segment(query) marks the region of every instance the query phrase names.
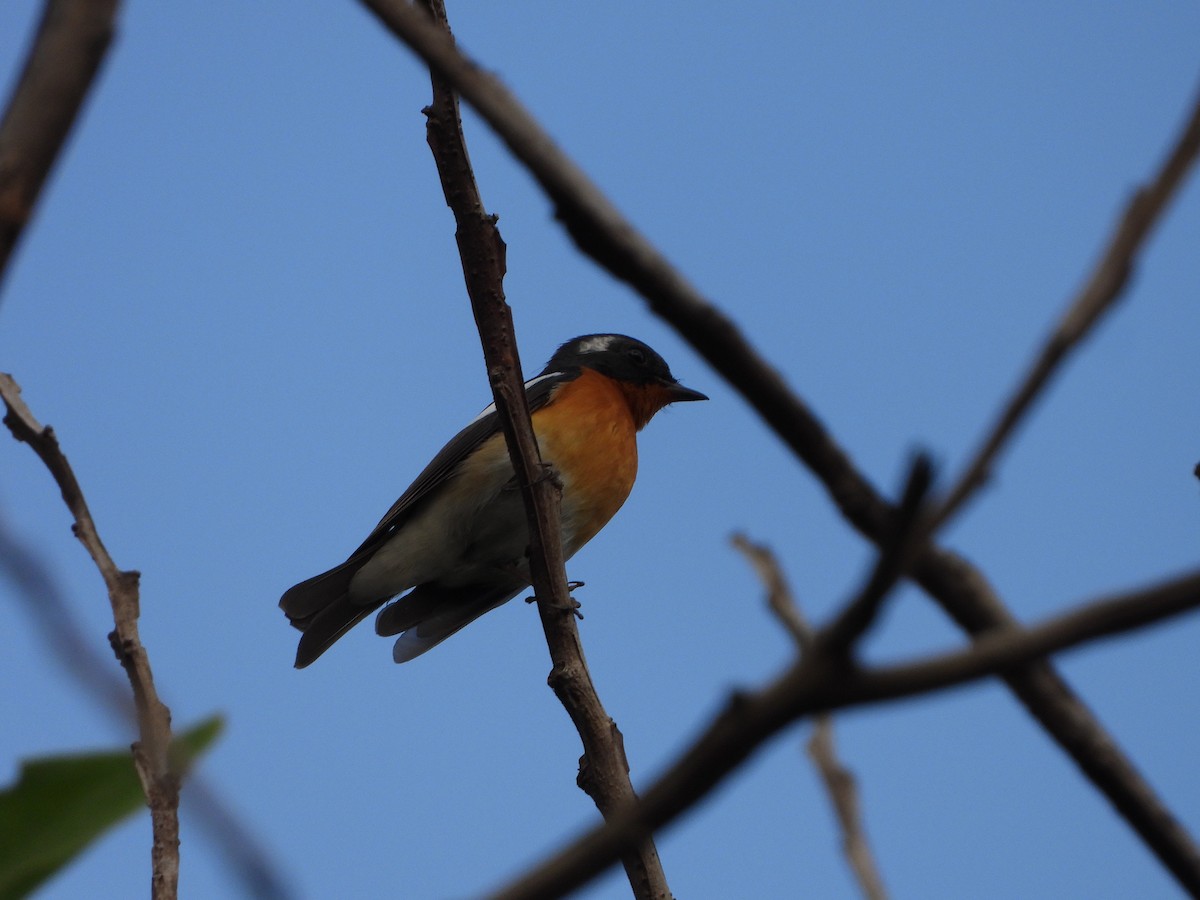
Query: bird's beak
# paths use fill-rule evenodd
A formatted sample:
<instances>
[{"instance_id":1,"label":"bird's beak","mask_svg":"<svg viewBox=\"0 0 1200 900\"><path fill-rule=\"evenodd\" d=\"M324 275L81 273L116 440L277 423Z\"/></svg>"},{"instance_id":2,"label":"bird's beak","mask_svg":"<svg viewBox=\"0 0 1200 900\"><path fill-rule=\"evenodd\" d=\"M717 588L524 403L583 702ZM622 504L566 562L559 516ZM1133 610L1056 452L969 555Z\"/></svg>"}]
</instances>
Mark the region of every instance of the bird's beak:
<instances>
[{"instance_id":1,"label":"bird's beak","mask_svg":"<svg viewBox=\"0 0 1200 900\"><path fill-rule=\"evenodd\" d=\"M664 385L668 398L668 402L700 401L709 399L707 396L699 392L688 388L676 382Z\"/></svg>"}]
</instances>

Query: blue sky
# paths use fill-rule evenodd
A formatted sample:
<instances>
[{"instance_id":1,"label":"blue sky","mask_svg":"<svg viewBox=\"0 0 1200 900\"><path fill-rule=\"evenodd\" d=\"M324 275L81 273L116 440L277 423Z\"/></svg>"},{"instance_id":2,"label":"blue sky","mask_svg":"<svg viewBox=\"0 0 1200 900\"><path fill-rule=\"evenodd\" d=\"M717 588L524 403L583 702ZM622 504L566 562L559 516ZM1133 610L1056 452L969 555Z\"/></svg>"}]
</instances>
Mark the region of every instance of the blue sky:
<instances>
[{"instance_id":1,"label":"blue sky","mask_svg":"<svg viewBox=\"0 0 1200 900\"><path fill-rule=\"evenodd\" d=\"M116 562L143 571L142 634L177 725L223 711L229 728L201 771L261 839L299 897L471 896L496 885L596 819L590 801L574 787L578 739L545 682L549 661L534 611L512 602L412 664L393 666L388 643L362 626L307 671L291 670L296 637L275 606L282 589L345 558L440 445L490 400L446 209L423 136L428 77L356 4L128 3L115 49L8 276L0 306L0 369L14 373L38 417L56 427ZM507 83L634 222L744 330L812 405L874 483L893 493L911 450L924 447L954 473L1090 265L1129 193L1160 161L1197 90L1200 9L1188 4L450 4L459 42ZM789 661L790 643L763 607L760 586L727 540L736 529L775 546L808 614L825 618L854 588L872 556L807 474L726 386L625 288L574 253L533 183L468 112L467 135L481 188L509 246L507 288L527 372L537 371L560 341L590 331L630 332L660 350L682 381L713 399L662 413L641 436L641 478L624 510L568 567L584 587L582 635L601 696L623 731L636 785L648 783L736 688L760 684ZM984 571L1018 618L1031 621L1099 593L1137 586L1196 565L1199 509L1196 384L1200 381L1200 185L1190 183L1155 235L1126 299L1053 386L984 495L945 537ZM1178 897L1174 884L1004 688L989 684L837 718L838 747L859 778L867 825L885 883L897 897ZM804 728L791 730L658 841L671 886L679 897L854 897L829 807L802 749ZM1195 776L1200 624L1187 620L1067 656L1060 668L1193 833L1200 830L1200 785ZM21 757L130 740L49 657L27 613L2 586L0 779L8 781ZM98 576L71 536L56 490L27 447L0 440L0 503L12 526L54 568L82 624L103 651L111 620ZM149 823L116 830L43 892L49 898L141 895L148 879ZM907 588L894 597L866 653L881 661L956 646L962 639L923 595ZM182 896L213 898L238 889L193 818L184 818ZM0 64L9 85L39 4L21 0L0 5ZM625 897L623 876L611 873L583 896Z\"/></svg>"}]
</instances>

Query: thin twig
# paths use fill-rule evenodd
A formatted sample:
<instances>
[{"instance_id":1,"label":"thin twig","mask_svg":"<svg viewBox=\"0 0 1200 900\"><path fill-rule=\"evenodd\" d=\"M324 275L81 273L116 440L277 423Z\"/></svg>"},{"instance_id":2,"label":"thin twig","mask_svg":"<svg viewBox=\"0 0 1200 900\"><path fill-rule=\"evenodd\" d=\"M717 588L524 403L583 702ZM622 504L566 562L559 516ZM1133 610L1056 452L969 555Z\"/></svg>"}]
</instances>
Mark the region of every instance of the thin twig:
<instances>
[{"instance_id":1,"label":"thin twig","mask_svg":"<svg viewBox=\"0 0 1200 900\"><path fill-rule=\"evenodd\" d=\"M557 215L582 250L615 276L627 282L732 385L821 482L844 517L864 536L880 546L886 539L894 510L856 467L813 412L748 342L735 323L702 295L630 224L503 86L467 58L401 0L361 0L385 26L452 83L539 182L557 205ZM1183 827L1088 708L1047 662L1038 662L1006 672L1005 681L1029 711L1111 803L1183 887L1200 897L1200 853ZM914 563L914 579L965 630L973 636L1012 625L1013 618L980 571L964 559L930 542Z\"/></svg>"},{"instance_id":2,"label":"thin twig","mask_svg":"<svg viewBox=\"0 0 1200 900\"><path fill-rule=\"evenodd\" d=\"M139 740L133 744L133 758L150 808L153 828L152 871L152 896L157 900L167 900L177 895L179 859L178 811L180 776L170 757L171 735L170 712L157 696L149 659L138 635L139 597L139 572L119 570L104 546L78 482L51 428L41 426L21 398L19 385L8 375L0 373L0 396L8 409L3 421L17 439L29 444L50 471L74 520L73 531L91 555L107 587L115 624L109 640L129 679L137 713Z\"/></svg>"},{"instance_id":3,"label":"thin twig","mask_svg":"<svg viewBox=\"0 0 1200 900\"><path fill-rule=\"evenodd\" d=\"M118 0L47 0L43 15L20 77L0 122L0 286L16 245L34 210L44 182L78 115L112 39Z\"/></svg>"},{"instance_id":4,"label":"thin twig","mask_svg":"<svg viewBox=\"0 0 1200 900\"><path fill-rule=\"evenodd\" d=\"M603 707L586 666L566 577L560 525L561 486L544 471L527 407L510 310L503 295L504 244L479 194L461 128L457 97L443 79L431 72L434 100L427 112L427 137L436 162L445 196L457 222L456 239L500 418L526 506L530 537L530 568L539 612L553 664L549 682L577 729L584 748L577 780L605 818L636 800L620 731ZM623 854L623 861L634 896L643 900L669 900L671 895L653 838L649 833ZM442 0L423 0L424 6L449 36L450 30Z\"/></svg>"},{"instance_id":5,"label":"thin twig","mask_svg":"<svg viewBox=\"0 0 1200 900\"><path fill-rule=\"evenodd\" d=\"M835 749L831 715L823 713L816 716L813 733L807 745L808 753L820 773L834 808L843 836L843 851L866 900L886 900L887 894L870 848L862 822L857 783L853 773L839 761Z\"/></svg>"},{"instance_id":6,"label":"thin twig","mask_svg":"<svg viewBox=\"0 0 1200 900\"><path fill-rule=\"evenodd\" d=\"M841 666L825 654L808 654L760 691L735 693L725 709L643 795L640 802L577 840L493 895L496 900L527 900L565 896L605 870L635 835L658 830L684 813L781 730L807 716L942 690L1002 672L1043 656L1144 626L1200 607L1200 570L1132 593L1095 601L1027 629L1016 627L990 632L965 649L898 665L866 669Z\"/></svg>"},{"instance_id":7,"label":"thin twig","mask_svg":"<svg viewBox=\"0 0 1200 900\"><path fill-rule=\"evenodd\" d=\"M743 554L767 589L767 599L768 607L791 637L801 654L811 648L813 643L813 631L800 609L773 552L764 545L755 543L739 532L731 537L731 544Z\"/></svg>"},{"instance_id":8,"label":"thin twig","mask_svg":"<svg viewBox=\"0 0 1200 900\"><path fill-rule=\"evenodd\" d=\"M808 743L808 752L820 775L841 828L843 852L867 900L886 900L887 895L862 824L856 780L852 772L838 760L834 746L832 716L828 713L820 713L815 718L813 733ZM769 607L792 636L801 654L814 646L813 630L803 615L784 576L775 555L766 546L752 543L743 535L735 535L732 542L747 558L767 588Z\"/></svg>"},{"instance_id":9,"label":"thin twig","mask_svg":"<svg viewBox=\"0 0 1200 900\"><path fill-rule=\"evenodd\" d=\"M1148 237L1162 217L1200 153L1200 100L1199 96L1189 119L1168 155L1150 182L1135 192L1110 238L1107 247L1084 285L1045 342L1036 360L1006 404L974 456L938 511L933 522L934 530L948 521L989 478L995 461L1016 429L1070 353L1088 336L1105 313L1113 308L1124 292Z\"/></svg>"}]
</instances>

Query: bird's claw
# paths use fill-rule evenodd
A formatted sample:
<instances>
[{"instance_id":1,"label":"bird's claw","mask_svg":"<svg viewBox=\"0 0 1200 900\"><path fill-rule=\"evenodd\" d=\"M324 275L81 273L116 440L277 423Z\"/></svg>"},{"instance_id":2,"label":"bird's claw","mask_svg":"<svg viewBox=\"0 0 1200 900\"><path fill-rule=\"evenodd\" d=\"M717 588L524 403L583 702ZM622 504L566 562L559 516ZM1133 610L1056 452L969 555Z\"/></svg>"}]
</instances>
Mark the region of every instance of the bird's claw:
<instances>
[{"instance_id":1,"label":"bird's claw","mask_svg":"<svg viewBox=\"0 0 1200 900\"><path fill-rule=\"evenodd\" d=\"M579 620L583 620L584 616L580 611L581 603L569 594L567 605L557 604L552 604L557 608L568 610L574 614ZM584 582L580 581L569 581L567 584L568 592L584 586ZM536 603L538 599L537 595L532 595L525 598L526 603Z\"/></svg>"}]
</instances>

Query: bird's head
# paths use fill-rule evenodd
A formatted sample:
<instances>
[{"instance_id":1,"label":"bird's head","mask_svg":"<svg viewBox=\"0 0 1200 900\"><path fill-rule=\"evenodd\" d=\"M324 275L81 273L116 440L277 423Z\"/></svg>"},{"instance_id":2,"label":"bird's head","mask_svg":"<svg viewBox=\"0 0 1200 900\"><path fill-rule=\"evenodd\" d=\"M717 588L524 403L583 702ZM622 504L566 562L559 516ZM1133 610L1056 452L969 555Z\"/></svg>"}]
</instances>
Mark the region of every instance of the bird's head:
<instances>
[{"instance_id":1,"label":"bird's head","mask_svg":"<svg viewBox=\"0 0 1200 900\"><path fill-rule=\"evenodd\" d=\"M629 336L617 334L591 334L574 338L560 346L548 363L543 373L562 372L585 368L593 370L617 382L629 405L638 429L642 428L656 412L672 402L707 400L707 396L680 384L663 358L645 343Z\"/></svg>"}]
</instances>

